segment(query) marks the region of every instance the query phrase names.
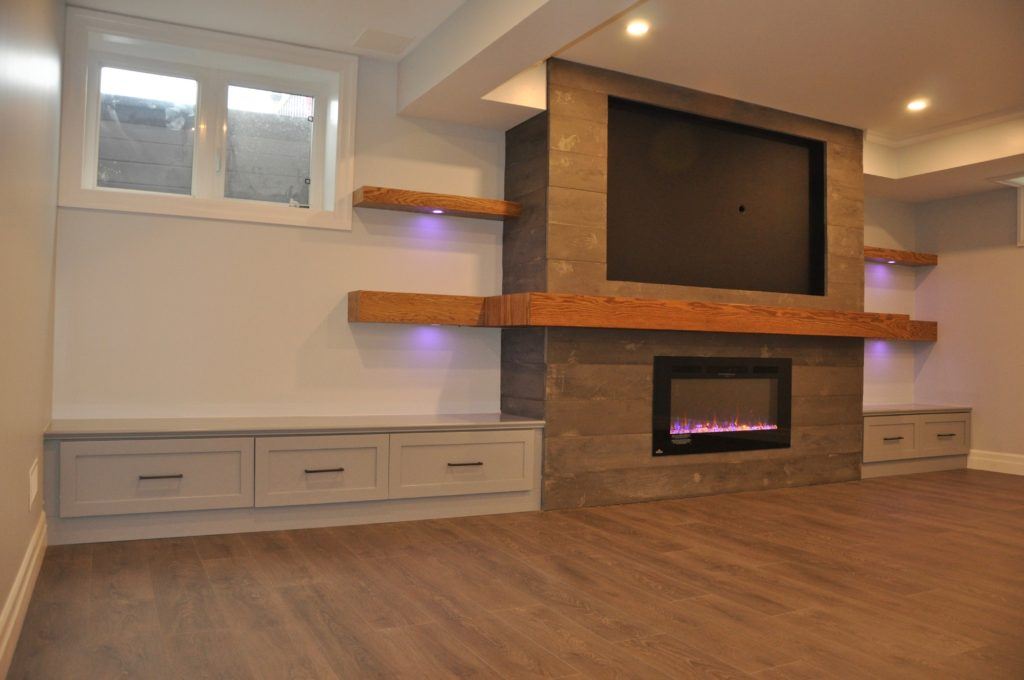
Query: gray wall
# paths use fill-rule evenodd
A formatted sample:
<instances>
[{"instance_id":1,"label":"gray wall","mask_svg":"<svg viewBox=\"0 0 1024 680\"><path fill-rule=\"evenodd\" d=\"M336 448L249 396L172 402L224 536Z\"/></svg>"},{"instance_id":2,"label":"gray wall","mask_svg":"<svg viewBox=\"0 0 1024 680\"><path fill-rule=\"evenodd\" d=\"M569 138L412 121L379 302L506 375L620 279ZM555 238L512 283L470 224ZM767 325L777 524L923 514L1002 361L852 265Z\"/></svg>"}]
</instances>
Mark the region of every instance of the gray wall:
<instances>
[{"instance_id":1,"label":"gray wall","mask_svg":"<svg viewBox=\"0 0 1024 680\"><path fill-rule=\"evenodd\" d=\"M967 404L975 408L972 423L972 449L1024 455L1024 397L1021 390L1024 378L1024 249L1016 246L1016 190L1006 189L915 205L918 250L939 254L939 265L920 276L915 297L915 317L939 321L939 343L917 349L915 399L922 402Z\"/></svg>"},{"instance_id":2,"label":"gray wall","mask_svg":"<svg viewBox=\"0 0 1024 680\"><path fill-rule=\"evenodd\" d=\"M42 457L42 434L49 421L51 397L53 269L57 173L61 40L64 3L56 0L5 0L0 5L0 118L5 122L0 128L0 253L0 612L8 598L33 534L41 518L41 498L30 507L28 475L31 464ZM5 674L8 661L0 648L0 677Z\"/></svg>"}]
</instances>

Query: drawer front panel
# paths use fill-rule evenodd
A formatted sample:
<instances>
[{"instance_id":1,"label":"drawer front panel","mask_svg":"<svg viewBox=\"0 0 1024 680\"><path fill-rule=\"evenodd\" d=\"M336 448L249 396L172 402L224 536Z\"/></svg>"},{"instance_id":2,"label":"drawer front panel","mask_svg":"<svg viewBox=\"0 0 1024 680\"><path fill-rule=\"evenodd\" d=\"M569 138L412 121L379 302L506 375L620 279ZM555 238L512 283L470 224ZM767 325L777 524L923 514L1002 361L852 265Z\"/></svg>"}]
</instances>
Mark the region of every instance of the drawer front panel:
<instances>
[{"instance_id":1,"label":"drawer front panel","mask_svg":"<svg viewBox=\"0 0 1024 680\"><path fill-rule=\"evenodd\" d=\"M921 441L919 445L922 451L930 455L946 455L967 454L969 450L969 420L961 414L938 414L936 415L922 416Z\"/></svg>"},{"instance_id":2,"label":"drawer front panel","mask_svg":"<svg viewBox=\"0 0 1024 680\"><path fill-rule=\"evenodd\" d=\"M878 417L865 417L864 422L864 462L872 462L894 460L917 457L921 455L917 449L918 424L915 417L895 416L882 416Z\"/></svg>"},{"instance_id":3,"label":"drawer front panel","mask_svg":"<svg viewBox=\"0 0 1024 680\"><path fill-rule=\"evenodd\" d=\"M257 507L329 503L384 499L388 493L387 475L388 435L338 435L329 436L261 437L256 439L256 490L255 503Z\"/></svg>"},{"instance_id":4,"label":"drawer front panel","mask_svg":"<svg viewBox=\"0 0 1024 680\"><path fill-rule=\"evenodd\" d=\"M209 438L204 439L132 440L64 442L60 451L60 517L72 517L225 508L251 507L253 503L253 438Z\"/></svg>"},{"instance_id":5,"label":"drawer front panel","mask_svg":"<svg viewBox=\"0 0 1024 680\"><path fill-rule=\"evenodd\" d=\"M404 498L530 490L534 484L534 433L530 431L484 431L455 433L407 433L391 435L390 468L390 498Z\"/></svg>"}]
</instances>

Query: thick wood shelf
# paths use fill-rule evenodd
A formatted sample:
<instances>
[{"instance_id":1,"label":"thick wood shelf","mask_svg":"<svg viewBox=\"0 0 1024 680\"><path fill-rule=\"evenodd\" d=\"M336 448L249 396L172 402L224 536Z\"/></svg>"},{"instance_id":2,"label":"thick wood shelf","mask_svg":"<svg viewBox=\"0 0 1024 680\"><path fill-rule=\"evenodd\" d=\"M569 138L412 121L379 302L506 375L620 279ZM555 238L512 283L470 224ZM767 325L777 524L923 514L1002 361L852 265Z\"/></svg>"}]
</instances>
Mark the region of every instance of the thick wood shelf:
<instances>
[{"instance_id":1,"label":"thick wood shelf","mask_svg":"<svg viewBox=\"0 0 1024 680\"><path fill-rule=\"evenodd\" d=\"M471 197L370 186L362 186L353 193L353 203L355 207L362 207L431 214L442 210L444 215L497 220L518 216L521 211L520 204L502 200Z\"/></svg>"},{"instance_id":2,"label":"thick wood shelf","mask_svg":"<svg viewBox=\"0 0 1024 680\"><path fill-rule=\"evenodd\" d=\"M429 324L486 327L566 327L800 335L926 341L937 340L936 322L911 320L907 315L684 301L539 293L526 293L481 297L366 291L349 292L349 322Z\"/></svg>"},{"instance_id":3,"label":"thick wood shelf","mask_svg":"<svg viewBox=\"0 0 1024 680\"><path fill-rule=\"evenodd\" d=\"M869 246L864 246L864 253L865 261L917 267L922 266L933 266L938 264L938 257L934 254L882 248Z\"/></svg>"}]
</instances>

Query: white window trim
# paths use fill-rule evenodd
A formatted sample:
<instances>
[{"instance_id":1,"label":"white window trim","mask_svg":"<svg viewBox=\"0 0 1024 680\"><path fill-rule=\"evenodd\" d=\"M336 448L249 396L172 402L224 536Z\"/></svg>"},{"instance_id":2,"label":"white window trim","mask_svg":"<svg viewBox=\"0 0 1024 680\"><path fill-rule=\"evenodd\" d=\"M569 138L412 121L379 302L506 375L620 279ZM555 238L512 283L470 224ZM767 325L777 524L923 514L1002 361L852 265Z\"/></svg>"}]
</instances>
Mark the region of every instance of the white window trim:
<instances>
[{"instance_id":1,"label":"white window trim","mask_svg":"<svg viewBox=\"0 0 1024 680\"><path fill-rule=\"evenodd\" d=\"M342 230L351 230L352 216L353 162L357 58L350 55L69 7L67 19L61 133L59 206ZM100 63L143 71L147 63L157 65L157 72L186 75L179 64L160 67L161 59L122 58L90 49L90 35L112 35L208 51L215 45L217 53L237 58L276 62L283 73L266 75L236 73L225 67L232 84L287 91L302 81L306 93L316 97L314 116L323 116L327 124L316 128L311 162L324 180L310 195L310 209L296 208L268 202L197 195L190 196L97 187L98 83L91 90L96 96L90 97L90 78L97 78ZM212 159L201 157L199 148L214 149L214 145L196 143L193 176L207 171ZM215 122L199 118L211 108L201 104L197 112L197 138ZM225 149L223 122L216 122L213 132L219 135L221 149ZM326 153L332 146L337 153Z\"/></svg>"}]
</instances>

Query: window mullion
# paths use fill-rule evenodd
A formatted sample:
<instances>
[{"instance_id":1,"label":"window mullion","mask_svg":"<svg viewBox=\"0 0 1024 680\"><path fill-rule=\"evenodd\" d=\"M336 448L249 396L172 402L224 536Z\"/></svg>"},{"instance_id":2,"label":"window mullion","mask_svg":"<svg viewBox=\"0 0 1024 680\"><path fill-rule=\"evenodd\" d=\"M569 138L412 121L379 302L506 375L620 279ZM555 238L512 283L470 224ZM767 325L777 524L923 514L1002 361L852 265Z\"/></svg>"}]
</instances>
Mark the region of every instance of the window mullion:
<instances>
[{"instance_id":1,"label":"window mullion","mask_svg":"<svg viewBox=\"0 0 1024 680\"><path fill-rule=\"evenodd\" d=\"M205 69L201 76L200 85L199 118L196 137L194 175L195 196L201 198L219 199L224 197L224 178L226 162L226 119L227 97L226 82L224 77Z\"/></svg>"}]
</instances>

